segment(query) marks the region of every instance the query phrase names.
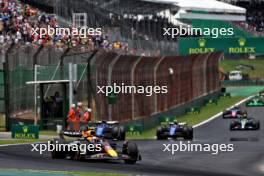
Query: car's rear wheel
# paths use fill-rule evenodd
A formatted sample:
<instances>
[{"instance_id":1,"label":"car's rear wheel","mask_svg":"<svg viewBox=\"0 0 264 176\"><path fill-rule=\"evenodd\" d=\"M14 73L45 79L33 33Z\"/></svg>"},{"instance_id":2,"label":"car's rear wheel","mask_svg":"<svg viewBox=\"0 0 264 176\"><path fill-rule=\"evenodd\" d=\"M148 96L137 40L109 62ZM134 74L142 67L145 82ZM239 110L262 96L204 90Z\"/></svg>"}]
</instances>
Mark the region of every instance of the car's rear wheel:
<instances>
[{"instance_id":1,"label":"car's rear wheel","mask_svg":"<svg viewBox=\"0 0 264 176\"><path fill-rule=\"evenodd\" d=\"M51 155L52 159L64 159L66 156L66 151L56 151L55 149L51 151ZM65 140L61 139L53 139L51 142L51 144L64 144L66 143Z\"/></svg>"},{"instance_id":2,"label":"car's rear wheel","mask_svg":"<svg viewBox=\"0 0 264 176\"><path fill-rule=\"evenodd\" d=\"M119 129L118 140L125 140L126 136L126 134L124 126L119 126Z\"/></svg>"},{"instance_id":3,"label":"car's rear wheel","mask_svg":"<svg viewBox=\"0 0 264 176\"><path fill-rule=\"evenodd\" d=\"M81 153L85 151L82 151L80 145L83 144L86 146L88 146L89 143L86 141L81 140L79 144L78 145L78 151L73 152L72 157L70 157L74 160L80 161L84 161L85 159L85 153L87 152L83 153ZM84 149L86 150L86 148Z\"/></svg>"},{"instance_id":4,"label":"car's rear wheel","mask_svg":"<svg viewBox=\"0 0 264 176\"><path fill-rule=\"evenodd\" d=\"M156 135L158 140L162 140L166 139L163 133L163 129L160 127L158 127Z\"/></svg>"},{"instance_id":5,"label":"car's rear wheel","mask_svg":"<svg viewBox=\"0 0 264 176\"><path fill-rule=\"evenodd\" d=\"M193 140L193 128L189 128L191 127L183 129L185 130L185 134L184 139L189 140Z\"/></svg>"}]
</instances>

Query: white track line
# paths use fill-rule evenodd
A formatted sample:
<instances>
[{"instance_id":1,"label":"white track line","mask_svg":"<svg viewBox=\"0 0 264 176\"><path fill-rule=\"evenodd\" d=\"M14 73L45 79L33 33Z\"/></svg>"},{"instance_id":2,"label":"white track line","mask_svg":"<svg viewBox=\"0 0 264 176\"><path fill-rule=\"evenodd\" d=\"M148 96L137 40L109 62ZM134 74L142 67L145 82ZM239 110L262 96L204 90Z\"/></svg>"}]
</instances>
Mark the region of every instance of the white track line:
<instances>
[{"instance_id":1,"label":"white track line","mask_svg":"<svg viewBox=\"0 0 264 176\"><path fill-rule=\"evenodd\" d=\"M24 143L10 144L6 144L0 145L0 147L7 147L12 146L25 145L33 144L44 143L42 142L36 142L32 143Z\"/></svg>"},{"instance_id":2,"label":"white track line","mask_svg":"<svg viewBox=\"0 0 264 176\"><path fill-rule=\"evenodd\" d=\"M223 114L223 112L221 112L217 113L217 114L202 122L198 124L193 126L193 128L196 128L201 126L217 118ZM233 108L234 106L238 106L242 104L255 96L256 95L251 95L253 96L250 96L244 99L230 107L228 108Z\"/></svg>"}]
</instances>

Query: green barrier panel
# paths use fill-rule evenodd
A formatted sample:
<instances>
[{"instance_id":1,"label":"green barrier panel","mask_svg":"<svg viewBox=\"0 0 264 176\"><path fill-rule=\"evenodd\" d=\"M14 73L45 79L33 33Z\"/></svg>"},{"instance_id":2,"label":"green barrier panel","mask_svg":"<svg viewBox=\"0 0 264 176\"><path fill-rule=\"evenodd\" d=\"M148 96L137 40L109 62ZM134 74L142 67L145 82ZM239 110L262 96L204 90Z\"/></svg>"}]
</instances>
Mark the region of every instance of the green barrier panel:
<instances>
[{"instance_id":1,"label":"green barrier panel","mask_svg":"<svg viewBox=\"0 0 264 176\"><path fill-rule=\"evenodd\" d=\"M201 112L200 107L189 107L191 108L187 108L185 111L186 114L200 114L200 110Z\"/></svg>"},{"instance_id":2,"label":"green barrier panel","mask_svg":"<svg viewBox=\"0 0 264 176\"><path fill-rule=\"evenodd\" d=\"M25 125L15 124L17 125L12 125L11 131L12 133L12 138L21 139L39 139L39 126L37 125Z\"/></svg>"},{"instance_id":3,"label":"green barrier panel","mask_svg":"<svg viewBox=\"0 0 264 176\"><path fill-rule=\"evenodd\" d=\"M222 93L218 96L221 97L227 97L231 98L231 93Z\"/></svg>"},{"instance_id":4,"label":"green barrier panel","mask_svg":"<svg viewBox=\"0 0 264 176\"><path fill-rule=\"evenodd\" d=\"M209 104L213 104L217 105L218 103L218 99L216 98L212 98L214 99L205 99L205 104L204 102L205 105Z\"/></svg>"},{"instance_id":5,"label":"green barrier panel","mask_svg":"<svg viewBox=\"0 0 264 176\"><path fill-rule=\"evenodd\" d=\"M160 116L159 119L159 123L162 124L166 124L170 122L174 122L176 119L176 117L174 116Z\"/></svg>"},{"instance_id":6,"label":"green barrier panel","mask_svg":"<svg viewBox=\"0 0 264 176\"><path fill-rule=\"evenodd\" d=\"M138 135L142 134L143 130L143 125L141 124L134 124L126 126L126 133L133 135Z\"/></svg>"},{"instance_id":7,"label":"green barrier panel","mask_svg":"<svg viewBox=\"0 0 264 176\"><path fill-rule=\"evenodd\" d=\"M117 98L115 94L113 93L111 93L108 98L108 104L112 105L115 104L116 104L117 100Z\"/></svg>"}]
</instances>

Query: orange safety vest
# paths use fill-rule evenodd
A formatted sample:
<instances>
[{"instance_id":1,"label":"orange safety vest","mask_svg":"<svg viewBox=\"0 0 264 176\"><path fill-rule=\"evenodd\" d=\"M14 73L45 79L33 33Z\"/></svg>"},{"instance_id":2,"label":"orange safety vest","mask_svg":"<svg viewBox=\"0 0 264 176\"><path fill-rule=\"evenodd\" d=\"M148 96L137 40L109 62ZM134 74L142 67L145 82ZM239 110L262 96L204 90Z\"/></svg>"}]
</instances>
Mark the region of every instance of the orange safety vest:
<instances>
[{"instance_id":1,"label":"orange safety vest","mask_svg":"<svg viewBox=\"0 0 264 176\"><path fill-rule=\"evenodd\" d=\"M76 114L75 113L76 119L76 121L80 121L81 115L81 108L77 107Z\"/></svg>"},{"instance_id":2,"label":"orange safety vest","mask_svg":"<svg viewBox=\"0 0 264 176\"><path fill-rule=\"evenodd\" d=\"M75 111L72 107L69 112L67 121L70 122L74 122L75 120L76 122Z\"/></svg>"},{"instance_id":3,"label":"orange safety vest","mask_svg":"<svg viewBox=\"0 0 264 176\"><path fill-rule=\"evenodd\" d=\"M90 120L90 116L89 112L85 112L84 115L84 120L85 122L89 122Z\"/></svg>"}]
</instances>

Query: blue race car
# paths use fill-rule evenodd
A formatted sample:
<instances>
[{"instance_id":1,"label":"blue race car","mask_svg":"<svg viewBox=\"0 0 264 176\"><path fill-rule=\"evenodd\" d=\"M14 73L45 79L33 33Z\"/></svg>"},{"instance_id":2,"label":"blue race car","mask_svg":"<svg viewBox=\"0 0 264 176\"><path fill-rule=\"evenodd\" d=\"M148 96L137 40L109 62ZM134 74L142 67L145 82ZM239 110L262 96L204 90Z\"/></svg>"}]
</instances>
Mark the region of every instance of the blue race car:
<instances>
[{"instance_id":1,"label":"blue race car","mask_svg":"<svg viewBox=\"0 0 264 176\"><path fill-rule=\"evenodd\" d=\"M167 125L163 125L159 127L158 128L156 134L158 140L162 140L164 139L171 138L175 139L180 138L191 140L193 139L193 128L189 126L185 123L172 122Z\"/></svg>"},{"instance_id":2,"label":"blue race car","mask_svg":"<svg viewBox=\"0 0 264 176\"><path fill-rule=\"evenodd\" d=\"M118 121L99 121L95 122L93 126L94 126L96 130L95 132L97 137L101 137L106 139L121 140L125 140L126 134L126 132L124 126L120 125Z\"/></svg>"}]
</instances>

